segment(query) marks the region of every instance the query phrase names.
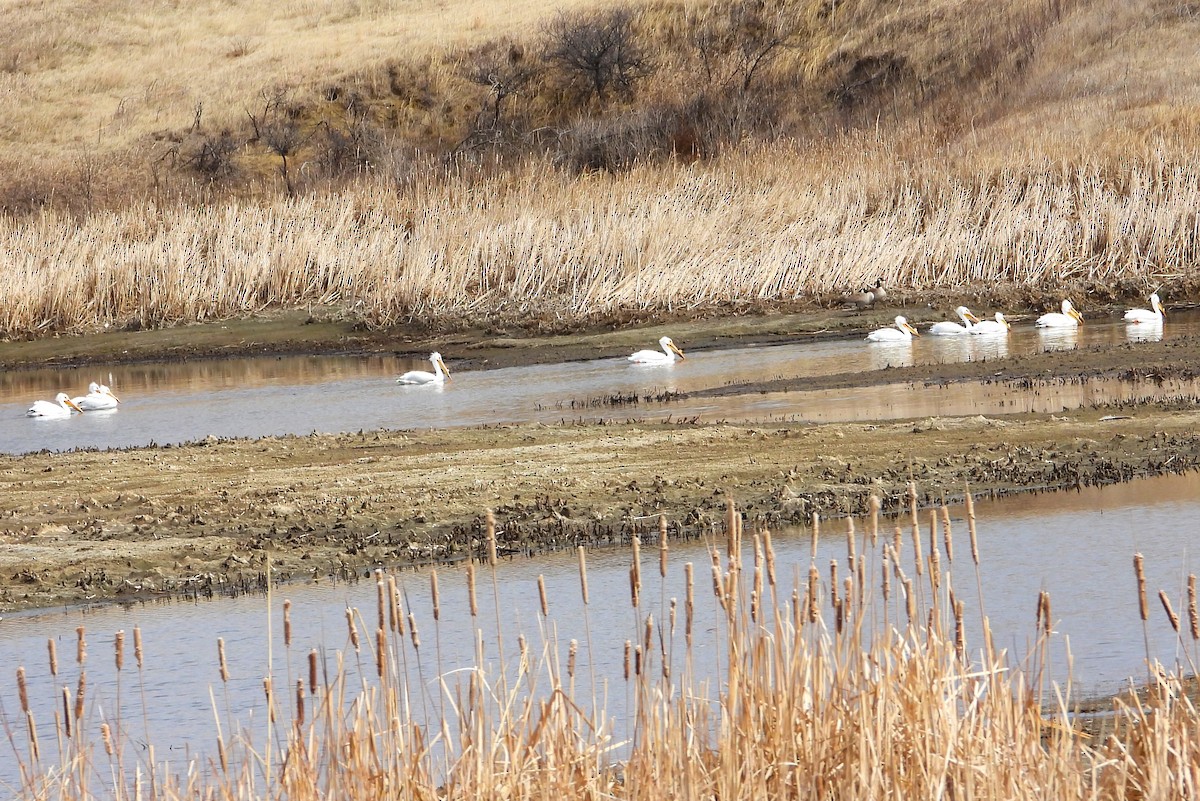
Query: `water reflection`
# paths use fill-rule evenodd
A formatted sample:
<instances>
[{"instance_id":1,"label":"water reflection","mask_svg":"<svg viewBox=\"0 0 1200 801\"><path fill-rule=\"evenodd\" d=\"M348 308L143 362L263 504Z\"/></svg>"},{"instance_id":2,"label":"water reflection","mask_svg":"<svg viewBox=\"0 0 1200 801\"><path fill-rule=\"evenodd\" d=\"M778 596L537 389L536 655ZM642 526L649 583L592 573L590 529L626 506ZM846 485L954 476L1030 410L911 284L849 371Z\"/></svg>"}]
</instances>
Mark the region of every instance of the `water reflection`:
<instances>
[{"instance_id":1,"label":"water reflection","mask_svg":"<svg viewBox=\"0 0 1200 801\"><path fill-rule=\"evenodd\" d=\"M1049 351L1072 350L1078 347L1080 336L1080 329L1076 327L1051 327L1047 328L1039 328L1038 333L1042 351Z\"/></svg>"},{"instance_id":2,"label":"water reflection","mask_svg":"<svg viewBox=\"0 0 1200 801\"><path fill-rule=\"evenodd\" d=\"M1126 325L1126 336L1128 341L1132 343L1143 342L1154 342L1161 341L1163 337L1163 324L1161 320L1149 323L1129 324Z\"/></svg>"},{"instance_id":3,"label":"water reflection","mask_svg":"<svg viewBox=\"0 0 1200 801\"><path fill-rule=\"evenodd\" d=\"M876 370L914 365L913 346L912 340L897 340L899 341L868 342L869 361L870 369Z\"/></svg>"},{"instance_id":4,"label":"water reflection","mask_svg":"<svg viewBox=\"0 0 1200 801\"><path fill-rule=\"evenodd\" d=\"M1091 323L1081 329L1039 331L1028 325L1014 327L1009 336L924 337L895 344L870 343L860 338L805 341L788 344L690 352L686 361L667 366L636 366L621 358L476 371L455 369L454 380L442 389L402 387L394 381L404 371L429 367L427 355L321 356L275 357L0 372L0 451L12 453L90 447L104 448L197 440L210 435L254 437L385 428L416 428L646 416L719 414L724 419L753 419L798 413L796 407L771 398L726 401L719 411L712 400L696 399L668 407L606 405L606 399L681 393L732 384L960 361L986 361L1058 347L1125 345L1133 332L1119 320ZM106 417L90 413L47 425L36 424L23 416L34 399L52 397L61 389L77 395L93 380L109 385L123 399L119 411ZM1200 311L1174 315L1162 332L1164 339L1187 333L1200 324ZM841 418L845 411L836 408L825 411Z\"/></svg>"},{"instance_id":5,"label":"water reflection","mask_svg":"<svg viewBox=\"0 0 1200 801\"><path fill-rule=\"evenodd\" d=\"M1144 676L1146 651L1169 665L1175 654L1175 635L1166 624L1149 626L1143 636L1130 560L1134 551L1144 553L1147 586L1181 598L1195 529L1200 525L1200 475L1189 474L1078 492L1020 496L977 504L982 601L975 601L973 565L942 559L969 605L967 641L977 648L981 642L981 615L987 613L995 642L1020 661L1033 637L1033 602L1041 590L1050 593L1055 617L1049 673L1058 682L1070 675L1085 694L1115 691L1131 676ZM88 721L113 714L119 690L111 652L116 632L141 627L146 665L133 676L126 663L124 704L126 735L156 743L158 750L210 748L214 712L208 688L215 688L222 713L243 723L264 713L262 679L267 673L267 601L257 596L236 599L59 610L7 616L0 625L0 653L8 655L0 679L0 697L15 698L15 667L27 668L28 696L47 743L53 743L53 723L62 685L73 686L80 669L74 664L76 626L85 626L91 655L86 665ZM665 581L651 566L656 556L643 550L641 609L629 607L629 549L593 551L588 557L590 606L581 604L577 558L570 553L500 562L496 574L496 601L481 593L480 617L471 615L465 566L439 567L440 622L434 624L428 570L398 573L407 609L426 643L419 674L412 658L407 661L415 721L439 706L439 678L445 678L452 698L463 668L473 665L478 641L489 665L512 664L518 634L524 635L536 655L543 646L565 666L570 640L578 640L577 698L592 698L592 672L621 741L627 704L623 659L625 640L640 641L647 613L655 617L668 659L683 660L682 632L670 627L672 600L686 597L686 562L702 568L710 561L703 543L673 541ZM357 662L348 641L345 608L358 607L370 628L375 627L376 586L372 581L349 585L294 585L275 595L274 670L276 676L307 676L306 655L316 648L325 667L336 669L336 650L345 649L352 683L370 680L373 667L369 651ZM813 562L823 568L846 557L845 523L830 520L813 554L807 530L776 531L774 550L783 599ZM717 675L721 612L711 592L697 593L695 666L700 680ZM866 562L865 576L879 576L880 550L860 536L856 548ZM291 646L282 642L280 595L292 600ZM215 640L223 637L231 680L220 683ZM60 675L51 677L46 659L48 638L57 644ZM550 615L541 618L537 576L544 576ZM906 532L902 568L913 576L911 541ZM0 760L0 783L12 780L13 760ZM961 508L951 509L954 533L966 531ZM901 619L900 597L893 597L892 619ZM585 614L592 617L590 640L581 629ZM501 661L502 641L510 649ZM683 674L678 661L671 674ZM1067 638L1074 663L1067 660Z\"/></svg>"}]
</instances>

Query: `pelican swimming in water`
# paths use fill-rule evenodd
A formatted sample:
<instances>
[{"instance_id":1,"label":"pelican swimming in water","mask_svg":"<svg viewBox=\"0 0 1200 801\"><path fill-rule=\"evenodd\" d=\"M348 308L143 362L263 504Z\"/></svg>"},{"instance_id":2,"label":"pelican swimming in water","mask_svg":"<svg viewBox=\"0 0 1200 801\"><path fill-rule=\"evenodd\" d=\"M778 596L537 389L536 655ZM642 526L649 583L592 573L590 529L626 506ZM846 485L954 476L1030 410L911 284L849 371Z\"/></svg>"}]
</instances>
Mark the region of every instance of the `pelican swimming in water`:
<instances>
[{"instance_id":1,"label":"pelican swimming in water","mask_svg":"<svg viewBox=\"0 0 1200 801\"><path fill-rule=\"evenodd\" d=\"M671 364L675 362L677 357L682 360L686 358L683 353L674 343L670 337L665 336L658 339L662 351L650 350L641 350L629 355L628 361L640 364Z\"/></svg>"},{"instance_id":2,"label":"pelican swimming in water","mask_svg":"<svg viewBox=\"0 0 1200 801\"><path fill-rule=\"evenodd\" d=\"M1037 319L1036 326L1046 328L1074 328L1080 326L1084 320L1082 314L1075 309L1069 300L1063 299L1061 306L1061 313L1054 312L1044 314Z\"/></svg>"},{"instance_id":3,"label":"pelican swimming in water","mask_svg":"<svg viewBox=\"0 0 1200 801\"><path fill-rule=\"evenodd\" d=\"M961 320L962 324L950 321L944 321L933 324L929 330L929 334L937 336L955 336L970 333L972 329L972 323L980 323L979 319L965 306L958 306L955 311Z\"/></svg>"},{"instance_id":4,"label":"pelican swimming in water","mask_svg":"<svg viewBox=\"0 0 1200 801\"><path fill-rule=\"evenodd\" d=\"M1127 323L1134 324L1162 324L1164 317L1165 311L1156 292L1149 296L1149 300L1151 304L1151 310L1137 308L1126 311L1124 315L1124 319Z\"/></svg>"},{"instance_id":5,"label":"pelican swimming in water","mask_svg":"<svg viewBox=\"0 0 1200 801\"><path fill-rule=\"evenodd\" d=\"M53 402L42 400L36 401L29 409L26 416L36 418L67 418L71 416L73 411L82 412L67 393L59 392Z\"/></svg>"},{"instance_id":6,"label":"pelican swimming in water","mask_svg":"<svg viewBox=\"0 0 1200 801\"><path fill-rule=\"evenodd\" d=\"M72 399L73 403L82 411L91 411L115 409L121 400L112 392L108 386L92 382L88 388L88 395Z\"/></svg>"},{"instance_id":7,"label":"pelican swimming in water","mask_svg":"<svg viewBox=\"0 0 1200 801\"><path fill-rule=\"evenodd\" d=\"M883 328L872 331L867 335L867 339L874 342L898 342L911 340L913 335L920 336L919 332L909 324L904 316L896 316L895 321L895 326Z\"/></svg>"},{"instance_id":8,"label":"pelican swimming in water","mask_svg":"<svg viewBox=\"0 0 1200 801\"><path fill-rule=\"evenodd\" d=\"M1012 326L1009 323L1002 312L995 312L995 320L983 320L979 322L970 329L970 333L974 335L995 334L1007 334Z\"/></svg>"},{"instance_id":9,"label":"pelican swimming in water","mask_svg":"<svg viewBox=\"0 0 1200 801\"><path fill-rule=\"evenodd\" d=\"M416 385L432 384L439 385L450 379L450 371L443 361L440 353L434 351L429 358L434 368L434 372L422 371L415 370L404 373L396 383Z\"/></svg>"}]
</instances>

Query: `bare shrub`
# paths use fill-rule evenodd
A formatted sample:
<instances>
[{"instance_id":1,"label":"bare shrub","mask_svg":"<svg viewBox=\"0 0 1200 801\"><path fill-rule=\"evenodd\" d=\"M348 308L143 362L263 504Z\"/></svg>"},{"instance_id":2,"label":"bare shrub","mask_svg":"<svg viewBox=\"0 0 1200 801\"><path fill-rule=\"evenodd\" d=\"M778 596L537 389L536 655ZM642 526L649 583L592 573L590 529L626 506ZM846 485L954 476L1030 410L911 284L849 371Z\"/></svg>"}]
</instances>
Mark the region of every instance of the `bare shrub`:
<instances>
[{"instance_id":1,"label":"bare shrub","mask_svg":"<svg viewBox=\"0 0 1200 801\"><path fill-rule=\"evenodd\" d=\"M584 103L593 98L602 105L613 95L630 96L637 82L653 73L653 63L638 39L634 24L633 12L623 7L605 11L587 12L571 15L560 13L545 28L545 61L560 71L560 76L565 85L575 90Z\"/></svg>"},{"instance_id":2,"label":"bare shrub","mask_svg":"<svg viewBox=\"0 0 1200 801\"><path fill-rule=\"evenodd\" d=\"M797 45L803 30L803 21L796 7L780 0L718 0L699 13L691 40L708 84L737 89L744 93L749 91L755 79L787 48Z\"/></svg>"}]
</instances>

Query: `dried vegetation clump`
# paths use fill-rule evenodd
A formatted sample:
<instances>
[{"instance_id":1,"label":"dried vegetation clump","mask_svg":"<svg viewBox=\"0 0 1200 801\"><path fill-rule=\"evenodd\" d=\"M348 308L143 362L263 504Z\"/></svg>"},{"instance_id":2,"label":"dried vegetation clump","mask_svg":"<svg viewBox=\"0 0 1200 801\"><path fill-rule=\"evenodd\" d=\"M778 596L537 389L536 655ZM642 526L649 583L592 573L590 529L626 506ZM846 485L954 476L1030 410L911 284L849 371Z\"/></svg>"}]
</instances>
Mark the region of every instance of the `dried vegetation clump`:
<instances>
[{"instance_id":1,"label":"dried vegetation clump","mask_svg":"<svg viewBox=\"0 0 1200 801\"><path fill-rule=\"evenodd\" d=\"M564 798L905 798L1104 799L1193 797L1200 756L1194 747L1200 722L1181 676L1153 666L1148 687L1115 700L1109 717L1079 719L1070 688L1048 680L1049 642L1057 636L1049 593L1037 596L1034 644L1024 659L996 648L983 606L974 513L967 499L968 540L955 542L948 508L918 511L911 487L909 519L881 528L877 501L861 535L847 522L845 562L815 563L820 521L812 520L813 560L807 567L778 565L769 530L745 537L739 513L729 504L724 544L711 543L708 564L672 565L665 520L660 520L656 559L633 540L629 573L631 627L623 655L626 713L619 725L598 696L592 642L586 553L578 551L583 630L560 634L553 615L556 600L538 578L540 644L488 627L502 615L481 612L479 592L497 599L495 520L489 515L485 558L464 574L477 646L473 668L441 663L439 576L429 574L433 631L418 631L410 595L379 570L375 610L346 610L347 641L331 672L319 651L292 654L292 604L282 603L283 642L289 667L263 679L266 716L253 727L237 721L214 697L215 730L205 735L211 754L171 768L151 744L129 743L120 720L139 702L98 714L89 691L87 640L80 627L73 669L60 663L54 640L49 643L55 737L38 728L23 667L18 669L14 715L7 723L22 778L14 797L187 799ZM134 629L132 661L123 632L114 638L118 697L134 698L144 666L140 631ZM1194 576L1189 578L1184 622L1163 592L1159 597L1192 669L1199 629ZM642 570L680 570L686 587L681 599L645 597ZM1141 555L1134 562L1142 621L1151 626ZM223 641L217 641L217 677L229 681ZM698 607L710 606L719 622L715 629L700 623ZM982 632L981 643L968 643L967 628ZM977 619L968 620L968 604L978 603Z\"/></svg>"}]
</instances>

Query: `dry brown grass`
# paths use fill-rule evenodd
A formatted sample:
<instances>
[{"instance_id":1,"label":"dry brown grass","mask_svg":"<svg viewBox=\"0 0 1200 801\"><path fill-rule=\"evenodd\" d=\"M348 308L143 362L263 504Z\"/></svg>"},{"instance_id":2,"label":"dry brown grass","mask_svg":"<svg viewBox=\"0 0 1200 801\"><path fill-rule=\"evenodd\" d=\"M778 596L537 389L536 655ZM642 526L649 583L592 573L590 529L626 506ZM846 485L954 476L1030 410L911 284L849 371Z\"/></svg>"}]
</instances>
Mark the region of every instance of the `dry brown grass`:
<instances>
[{"instance_id":1,"label":"dry brown grass","mask_svg":"<svg viewBox=\"0 0 1200 801\"><path fill-rule=\"evenodd\" d=\"M18 715L7 722L23 780L16 798L254 799L703 798L1105 799L1194 797L1200 761L1195 745L1200 719L1181 678L1158 669L1145 693L1118 698L1104 737L1091 737L1072 716L1071 687L1052 685L1045 674L1054 621L1050 596L1038 596L1035 641L1024 660L994 647L985 612L966 610L979 578L973 511L967 503L972 562L961 546L955 564L949 512L912 513L889 533L873 514L861 536L849 525L845 562L802 570L778 567L769 531L746 534L731 503L723 543L710 545L711 569L697 588L692 563L683 566L687 589L680 603L640 597L642 560L635 540L630 569L632 624L624 651L628 739L617 744L606 707L575 692L578 651L592 646L549 634L538 644L519 636L506 657L498 630L494 655L483 644L493 616L476 608L473 571L469 576L478 663L466 673L442 665L435 646L439 632L419 632L394 579L378 571L376 610L347 610L348 644L330 675L318 674L316 654L263 680L269 719L249 728L231 727L214 693L215 747L206 768L171 772L147 749L123 739L121 719L138 701L120 705L122 680L132 698L143 666L140 632L133 631L135 666L117 635L118 709L107 709L102 724L87 713L87 633L80 627L75 669L60 665L51 646L57 743L38 743L23 669L18 671ZM717 631L693 625L698 603L717 609ZM443 704L425 694L434 665L447 683ZM968 614L976 616L983 642L969 643L965 633ZM284 648L291 653L291 608L283 603ZM666 544L659 550L663 573L675 569ZM716 652L716 665L696 667L697 654ZM1180 651L1191 654L1197 644L1181 633ZM581 591L587 600L586 565L580 557ZM416 708L433 717L427 724L412 719ZM510 667L500 674L484 666L498 661ZM694 645L712 636L715 652ZM222 682L228 676L220 643Z\"/></svg>"},{"instance_id":2,"label":"dry brown grass","mask_svg":"<svg viewBox=\"0 0 1200 801\"><path fill-rule=\"evenodd\" d=\"M1044 289L1088 283L1157 286L1185 276L1198 259L1200 179L1195 152L1159 150L1126 155L1119 165L1101 156L1056 162L1032 159L1001 169L978 171L975 158L937 147L898 149L888 143L853 137L836 148L766 146L742 150L709 164L637 168L621 175L575 180L536 165L514 172L420 178L398 192L380 183L363 183L352 193L259 204L154 209L93 216L81 224L49 215L32 222L0 223L0 246L11 264L0 309L0 331L14 337L136 323L154 326L256 313L263 308L336 303L374 327L405 320L545 316L594 321L628 310L657 311L716 307L746 301L789 302L883 279L888 286L907 290L1006 285Z\"/></svg>"}]
</instances>

